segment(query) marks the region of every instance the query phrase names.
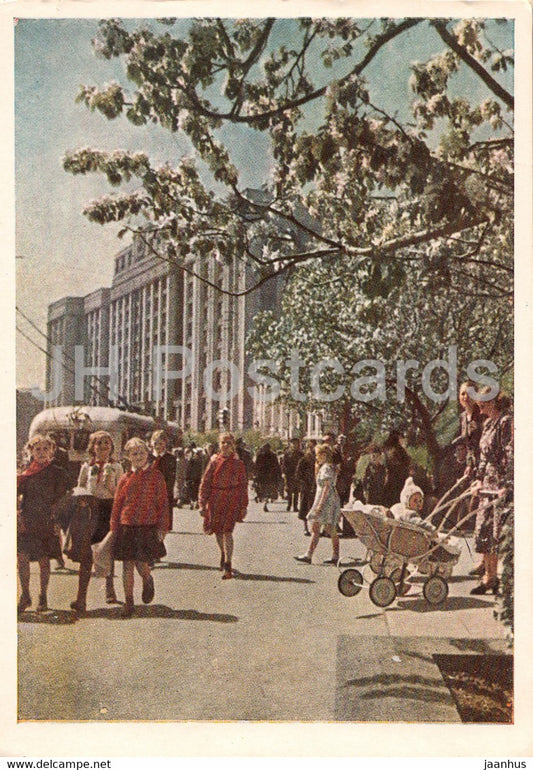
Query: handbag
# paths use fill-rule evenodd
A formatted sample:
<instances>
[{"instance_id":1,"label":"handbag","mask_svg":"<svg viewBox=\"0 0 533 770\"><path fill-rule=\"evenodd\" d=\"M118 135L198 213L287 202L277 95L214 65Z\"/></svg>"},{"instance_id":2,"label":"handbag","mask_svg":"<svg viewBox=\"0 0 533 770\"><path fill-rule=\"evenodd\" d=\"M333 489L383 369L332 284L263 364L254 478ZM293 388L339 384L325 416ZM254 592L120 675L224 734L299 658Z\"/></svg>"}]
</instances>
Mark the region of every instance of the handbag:
<instances>
[{"instance_id":1,"label":"handbag","mask_svg":"<svg viewBox=\"0 0 533 770\"><path fill-rule=\"evenodd\" d=\"M80 561L89 546L95 531L98 524L98 503L95 498L89 495L78 496L74 495L70 501L70 515L63 546L63 553L70 559L74 561Z\"/></svg>"},{"instance_id":2,"label":"handbag","mask_svg":"<svg viewBox=\"0 0 533 770\"><path fill-rule=\"evenodd\" d=\"M93 557L93 563L96 577L107 577L111 576L113 568L114 552L114 545L116 537L116 532L109 531L102 541L96 543L91 546Z\"/></svg>"}]
</instances>

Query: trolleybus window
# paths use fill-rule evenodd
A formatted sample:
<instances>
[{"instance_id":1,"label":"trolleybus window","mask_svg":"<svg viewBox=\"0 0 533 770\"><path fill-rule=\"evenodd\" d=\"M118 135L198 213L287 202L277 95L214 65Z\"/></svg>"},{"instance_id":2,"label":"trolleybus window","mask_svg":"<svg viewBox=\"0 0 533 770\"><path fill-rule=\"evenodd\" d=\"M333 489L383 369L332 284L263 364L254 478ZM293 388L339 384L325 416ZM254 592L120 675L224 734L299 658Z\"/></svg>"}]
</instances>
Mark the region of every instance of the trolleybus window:
<instances>
[{"instance_id":1,"label":"trolleybus window","mask_svg":"<svg viewBox=\"0 0 533 770\"><path fill-rule=\"evenodd\" d=\"M54 430L49 433L54 439L57 446L61 448L66 450L70 449L70 441L71 435L68 430Z\"/></svg>"},{"instance_id":2,"label":"trolleybus window","mask_svg":"<svg viewBox=\"0 0 533 770\"><path fill-rule=\"evenodd\" d=\"M85 451L88 446L91 433L85 430L76 430L73 434L72 448L77 451Z\"/></svg>"}]
</instances>

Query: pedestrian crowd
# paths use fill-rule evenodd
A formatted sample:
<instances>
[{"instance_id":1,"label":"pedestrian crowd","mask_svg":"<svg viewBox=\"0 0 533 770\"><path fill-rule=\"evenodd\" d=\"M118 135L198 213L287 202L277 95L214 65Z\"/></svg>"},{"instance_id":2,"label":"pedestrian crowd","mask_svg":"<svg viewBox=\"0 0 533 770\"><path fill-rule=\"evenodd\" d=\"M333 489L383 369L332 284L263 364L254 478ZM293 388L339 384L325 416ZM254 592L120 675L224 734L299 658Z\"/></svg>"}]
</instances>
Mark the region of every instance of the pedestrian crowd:
<instances>
[{"instance_id":1,"label":"pedestrian crowd","mask_svg":"<svg viewBox=\"0 0 533 770\"><path fill-rule=\"evenodd\" d=\"M123 617L134 615L134 572L141 577L143 603L151 603L156 592L151 568L166 555L165 536L174 529L173 510L185 506L199 509L205 533L216 537L223 580L233 578L234 527L246 517L250 482L256 502L263 503L264 512L280 497L303 524L303 535L309 537L306 553L294 557L300 563L311 564L322 536L331 541L331 554L324 564L338 564L341 538L356 536L341 511L352 500L384 508L386 515L424 525L441 496L457 484L470 490L455 513L457 522L469 512L475 517L474 542L481 561L470 573L481 580L471 594L498 593L498 551L506 507L512 495L512 422L509 399L503 392L492 398L488 387L477 390L472 382L464 382L460 389L460 431L456 439L441 452L439 465L431 475L411 460L400 431L391 431L381 445L372 441L361 448L349 447L345 437L327 433L320 442L292 437L283 453L277 454L268 442L253 456L243 439L223 432L218 443L199 448L192 443L172 451L165 431L157 430L148 441L135 437L128 440L123 449L123 462L119 462L112 436L103 430L92 433L74 490L68 476L68 460L51 435L37 434L27 443L27 463L17 478L17 560L21 591L17 611L23 612L33 605L30 590L30 562L38 562L40 583L37 612L46 612L51 559L63 566L63 554L79 565L77 594L69 607L80 616L86 612L88 589L93 572L105 576L105 599L108 604L118 603L115 583L115 562L122 562Z\"/></svg>"}]
</instances>

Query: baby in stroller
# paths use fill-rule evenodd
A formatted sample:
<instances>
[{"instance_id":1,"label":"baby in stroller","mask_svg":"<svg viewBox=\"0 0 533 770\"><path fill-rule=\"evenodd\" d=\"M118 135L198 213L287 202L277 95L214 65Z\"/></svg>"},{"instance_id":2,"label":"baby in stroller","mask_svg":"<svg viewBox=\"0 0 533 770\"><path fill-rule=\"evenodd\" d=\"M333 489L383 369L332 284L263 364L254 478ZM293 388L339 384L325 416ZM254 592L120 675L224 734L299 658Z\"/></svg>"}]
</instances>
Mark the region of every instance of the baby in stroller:
<instances>
[{"instance_id":1,"label":"baby in stroller","mask_svg":"<svg viewBox=\"0 0 533 770\"><path fill-rule=\"evenodd\" d=\"M407 477L400 496L400 502L392 506L391 511L395 518L418 526L434 534L433 541L438 547L434 553L444 562L457 561L460 551L459 540L455 537L446 537L439 533L436 527L427 519L420 518L424 503L424 495L422 490L414 484L412 477ZM426 566L423 561L419 566L419 571L426 572Z\"/></svg>"},{"instance_id":2,"label":"baby in stroller","mask_svg":"<svg viewBox=\"0 0 533 770\"><path fill-rule=\"evenodd\" d=\"M400 494L400 502L395 504L391 508L391 512L395 519L415 524L429 531L435 531L435 527L428 521L421 517L424 505L424 494L421 488L416 485L412 477L408 477Z\"/></svg>"}]
</instances>

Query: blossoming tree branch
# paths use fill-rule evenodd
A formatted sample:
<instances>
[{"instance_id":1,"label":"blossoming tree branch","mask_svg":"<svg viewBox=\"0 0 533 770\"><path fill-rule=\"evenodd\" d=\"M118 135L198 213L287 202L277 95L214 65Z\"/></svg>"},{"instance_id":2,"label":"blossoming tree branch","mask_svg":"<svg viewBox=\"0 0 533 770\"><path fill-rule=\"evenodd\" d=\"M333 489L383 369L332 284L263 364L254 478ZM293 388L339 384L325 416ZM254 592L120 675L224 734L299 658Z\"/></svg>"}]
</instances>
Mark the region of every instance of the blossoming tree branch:
<instances>
[{"instance_id":1,"label":"blossoming tree branch","mask_svg":"<svg viewBox=\"0 0 533 770\"><path fill-rule=\"evenodd\" d=\"M409 260L422 260L454 286L498 301L512 292L513 97L507 86L513 51L500 45L506 20L378 19L207 19L193 20L164 19L135 23L114 19L101 21L93 44L100 57L123 60L126 82L83 86L78 99L111 120L123 115L137 127L152 123L189 138L191 153L156 167L145 153L81 149L67 153L63 167L73 173L102 172L114 188L129 183L126 189L88 204L84 213L95 222L123 222L125 231L139 232L156 255L181 266L188 253L220 259L245 258L255 270L245 294L277 274L290 274L303 264L347 257L355 262L354 279L363 295L385 294L407 276ZM271 168L259 194L241 185L243 158L227 138L232 125L242 143L248 132L264 135ZM384 98L384 72L395 68L399 50L408 63L408 81L396 107Z\"/></svg>"}]
</instances>

